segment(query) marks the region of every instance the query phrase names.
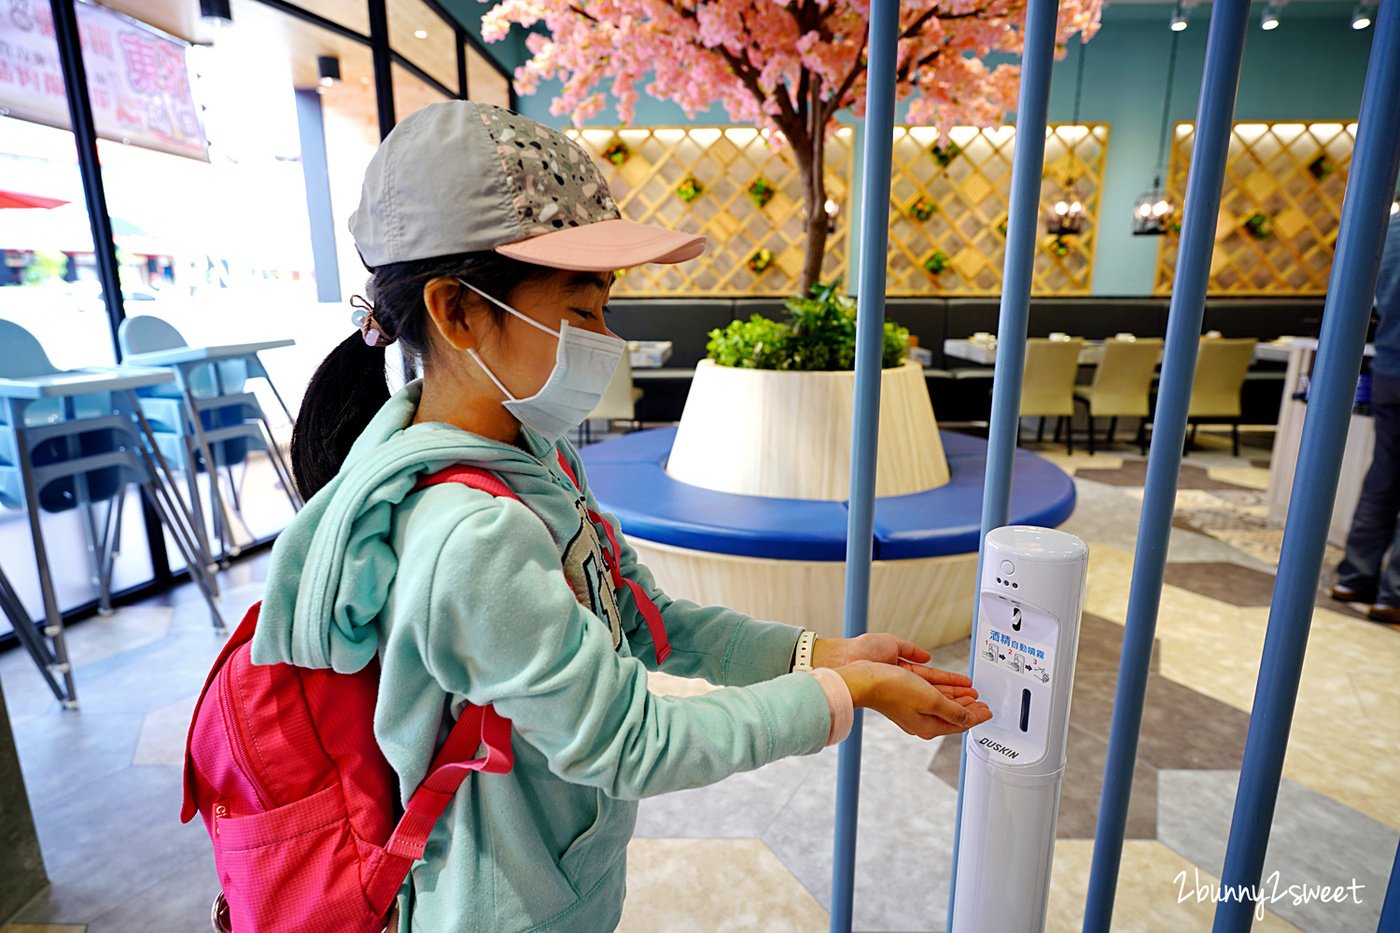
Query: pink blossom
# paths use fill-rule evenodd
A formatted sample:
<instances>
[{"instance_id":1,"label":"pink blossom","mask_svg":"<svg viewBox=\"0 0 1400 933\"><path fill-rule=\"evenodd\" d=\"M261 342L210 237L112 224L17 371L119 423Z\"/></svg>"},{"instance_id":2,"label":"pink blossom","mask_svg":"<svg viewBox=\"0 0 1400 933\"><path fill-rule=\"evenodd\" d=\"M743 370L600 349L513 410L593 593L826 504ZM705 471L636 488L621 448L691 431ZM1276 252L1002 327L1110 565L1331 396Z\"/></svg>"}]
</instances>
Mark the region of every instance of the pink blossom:
<instances>
[{"instance_id":1,"label":"pink blossom","mask_svg":"<svg viewBox=\"0 0 1400 933\"><path fill-rule=\"evenodd\" d=\"M537 92L540 81L558 78L562 85L549 110L579 125L602 110L610 96L621 121L630 122L641 93L674 102L692 117L719 102L732 122L759 124L781 145L781 124L817 104L799 99L800 87L816 88L817 102L831 110L825 131L836 130L835 112L863 113L865 88L864 59L870 0L497 0L482 18L483 37L492 43L506 37L512 23L527 27L543 22L550 34L525 36L531 58L515 72L515 88L521 95ZM898 99L908 101L908 120L947 130L955 125L997 126L1016 105L1020 68L1009 64L990 69L981 60L991 52L1020 53L1027 0L906 0L901 4ZM1056 42L1087 41L1098 30L1102 0L1061 0Z\"/></svg>"}]
</instances>

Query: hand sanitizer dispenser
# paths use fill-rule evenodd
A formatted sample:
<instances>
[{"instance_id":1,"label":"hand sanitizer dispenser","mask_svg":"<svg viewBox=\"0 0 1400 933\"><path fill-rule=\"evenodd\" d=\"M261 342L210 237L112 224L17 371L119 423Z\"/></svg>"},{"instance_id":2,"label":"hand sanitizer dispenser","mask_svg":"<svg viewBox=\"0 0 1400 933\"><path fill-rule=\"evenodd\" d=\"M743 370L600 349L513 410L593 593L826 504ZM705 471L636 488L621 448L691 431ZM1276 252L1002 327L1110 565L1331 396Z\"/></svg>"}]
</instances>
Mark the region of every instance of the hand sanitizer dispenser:
<instances>
[{"instance_id":1,"label":"hand sanitizer dispenser","mask_svg":"<svg viewBox=\"0 0 1400 933\"><path fill-rule=\"evenodd\" d=\"M1004 526L988 533L982 569L972 681L994 718L968 732L962 819L951 933L1039 933L1044 926L1059 796L1064 766L1070 704L1089 550L1081 539L1063 532L1031 526Z\"/></svg>"}]
</instances>

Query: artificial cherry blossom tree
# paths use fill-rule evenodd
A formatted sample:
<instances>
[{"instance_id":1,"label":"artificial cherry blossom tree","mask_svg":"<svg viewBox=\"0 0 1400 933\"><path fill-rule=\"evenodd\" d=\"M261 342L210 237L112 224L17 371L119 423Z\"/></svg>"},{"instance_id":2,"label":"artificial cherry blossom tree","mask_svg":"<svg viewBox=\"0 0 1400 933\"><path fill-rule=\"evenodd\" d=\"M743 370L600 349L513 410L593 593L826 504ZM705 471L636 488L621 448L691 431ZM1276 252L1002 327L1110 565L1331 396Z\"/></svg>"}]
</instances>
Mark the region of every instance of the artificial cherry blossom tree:
<instances>
[{"instance_id":1,"label":"artificial cherry blossom tree","mask_svg":"<svg viewBox=\"0 0 1400 933\"><path fill-rule=\"evenodd\" d=\"M604 107L607 90L615 96L617 117L629 123L641 90L655 98L674 101L691 117L719 101L735 123L756 124L791 146L804 184L807 242L800 287L803 295L820 275L828 228L823 167L825 140L837 128L836 113L846 109L860 117L864 108L869 0L502 0L483 16L483 35L488 42L504 38L513 22L527 28L542 21L550 33L529 32L525 41L533 57L514 73L518 93L535 93L541 80L560 78L563 91L551 102L551 114L569 114L577 127ZM904 0L901 4L896 78L898 99L909 99L908 122L934 126L944 133L954 125L994 126L1016 105L1020 67L1006 63L990 69L981 60L991 52L1020 53L1027 0ZM1102 0L1060 0L1057 39L1061 49L1077 33L1085 42L1097 31Z\"/></svg>"}]
</instances>

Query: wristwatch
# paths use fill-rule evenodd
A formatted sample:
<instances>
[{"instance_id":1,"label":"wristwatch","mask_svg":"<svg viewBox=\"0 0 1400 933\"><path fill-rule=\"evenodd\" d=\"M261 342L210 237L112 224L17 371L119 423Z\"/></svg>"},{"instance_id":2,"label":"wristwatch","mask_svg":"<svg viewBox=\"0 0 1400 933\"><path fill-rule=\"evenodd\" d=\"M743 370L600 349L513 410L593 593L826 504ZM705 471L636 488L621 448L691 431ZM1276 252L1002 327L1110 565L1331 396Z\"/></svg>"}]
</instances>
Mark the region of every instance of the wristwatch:
<instances>
[{"instance_id":1,"label":"wristwatch","mask_svg":"<svg viewBox=\"0 0 1400 933\"><path fill-rule=\"evenodd\" d=\"M797 642L794 654L793 671L812 671L812 664L814 645L818 634L812 631L804 630Z\"/></svg>"}]
</instances>

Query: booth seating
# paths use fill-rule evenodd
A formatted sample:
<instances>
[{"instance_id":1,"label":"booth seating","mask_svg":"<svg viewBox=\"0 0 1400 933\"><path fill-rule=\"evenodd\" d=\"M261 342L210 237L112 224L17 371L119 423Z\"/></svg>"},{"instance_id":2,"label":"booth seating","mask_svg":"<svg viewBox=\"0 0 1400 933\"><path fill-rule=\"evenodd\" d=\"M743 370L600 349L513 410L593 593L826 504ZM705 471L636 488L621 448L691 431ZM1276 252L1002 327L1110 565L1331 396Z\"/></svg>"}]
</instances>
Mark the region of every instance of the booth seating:
<instances>
[{"instance_id":1,"label":"booth seating","mask_svg":"<svg viewBox=\"0 0 1400 933\"><path fill-rule=\"evenodd\" d=\"M609 303L608 327L627 340L672 340L674 353L665 368L634 371L634 380L647 393L635 409L638 421L678 421L689 389L688 371L705 356L709 332L756 313L779 320L785 316L782 298L708 298L616 298ZM932 364L924 373L937 419L944 423L988 420L990 407L991 369L944 356L943 340L998 330L999 298L928 296L886 298L886 317L908 328L932 354ZM1028 336L1037 339L1058 331L1091 340L1104 340L1124 331L1146 338L1165 337L1169 300L1163 296L1119 297L1077 296L1032 298L1028 322ZM1270 340L1283 335L1315 335L1323 307L1323 297L1207 298L1202 331L1218 330L1225 336ZM1281 401L1283 366L1264 362L1252 366L1243 389L1243 422L1273 424Z\"/></svg>"},{"instance_id":2,"label":"booth seating","mask_svg":"<svg viewBox=\"0 0 1400 933\"><path fill-rule=\"evenodd\" d=\"M620 436L582 449L589 487L603 509L613 512L640 558L668 594L706 604L730 606L751 616L803 625L826 637L840 637L848 510L844 501L793 499L732 494L703 488L671 478L665 468L678 429L660 428ZM930 649L967 636L972 615L987 442L970 436L940 432L950 475L948 484L920 492L876 499L869 620L872 630L889 631ZM1031 452L1017 450L1010 508L1010 522L1054 527L1067 519L1076 504L1073 482L1062 470Z\"/></svg>"}]
</instances>

